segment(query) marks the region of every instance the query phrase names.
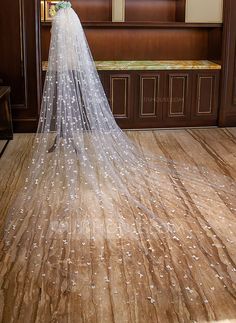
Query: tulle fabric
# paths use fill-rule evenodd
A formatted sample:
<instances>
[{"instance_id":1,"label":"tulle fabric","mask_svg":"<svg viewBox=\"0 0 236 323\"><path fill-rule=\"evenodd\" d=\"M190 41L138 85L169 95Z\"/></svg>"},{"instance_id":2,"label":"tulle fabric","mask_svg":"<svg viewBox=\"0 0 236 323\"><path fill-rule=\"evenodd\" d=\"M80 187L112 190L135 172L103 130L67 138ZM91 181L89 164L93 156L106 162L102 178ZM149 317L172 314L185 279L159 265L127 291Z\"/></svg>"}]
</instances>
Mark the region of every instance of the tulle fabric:
<instances>
[{"instance_id":1,"label":"tulle fabric","mask_svg":"<svg viewBox=\"0 0 236 323\"><path fill-rule=\"evenodd\" d=\"M224 284L232 291L234 286L235 273L233 260L229 257L221 258L230 273L226 277L224 268L219 265L219 254L214 252L211 239L201 239L193 232L204 226L206 231L213 230L206 220L221 214L222 204L227 212L235 214L236 206L236 197L235 182L229 175L200 166L184 165L162 156L155 156L134 144L116 124L102 86L79 19L73 9L60 9L54 19L51 32L51 40L48 69L46 77L38 130L35 138L24 188L17 197L8 214L2 242L2 274L10 269L12 262L16 268L24 268L28 262L28 271L35 273L33 277L40 275L48 281L60 279L66 267L69 286L75 286L78 293L84 289L84 282L80 276L81 264L89 262L89 254L85 253L82 260L80 250L90 244L98 250L103 249L107 240L112 248L112 257L119 263L121 245L125 246L123 251L130 261L125 264L137 273L142 266L142 260L131 257L136 253L148 258L150 262L160 274L166 274L173 270L181 276L185 287L191 289L194 284L194 273L201 270L198 265L199 257L203 263L210 260L214 267L209 266L209 276L223 277ZM173 256L171 260L166 256L170 251ZM164 284L161 288L165 290L171 287Z\"/></svg>"}]
</instances>

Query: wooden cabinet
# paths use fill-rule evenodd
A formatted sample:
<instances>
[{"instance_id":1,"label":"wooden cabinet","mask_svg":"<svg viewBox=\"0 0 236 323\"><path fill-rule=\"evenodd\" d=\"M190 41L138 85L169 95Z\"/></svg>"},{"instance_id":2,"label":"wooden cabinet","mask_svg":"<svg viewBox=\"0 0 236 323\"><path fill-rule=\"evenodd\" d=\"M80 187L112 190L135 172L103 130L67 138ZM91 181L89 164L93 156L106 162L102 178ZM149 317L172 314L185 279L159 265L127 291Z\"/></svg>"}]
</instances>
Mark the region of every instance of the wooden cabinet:
<instances>
[{"instance_id":1,"label":"wooden cabinet","mask_svg":"<svg viewBox=\"0 0 236 323\"><path fill-rule=\"evenodd\" d=\"M204 70L198 71L190 70L172 71L128 71L125 73L110 71L100 71L100 75L113 113L119 125L123 128L145 128L168 127L209 126L217 125L219 102L219 86L220 70Z\"/></svg>"}]
</instances>

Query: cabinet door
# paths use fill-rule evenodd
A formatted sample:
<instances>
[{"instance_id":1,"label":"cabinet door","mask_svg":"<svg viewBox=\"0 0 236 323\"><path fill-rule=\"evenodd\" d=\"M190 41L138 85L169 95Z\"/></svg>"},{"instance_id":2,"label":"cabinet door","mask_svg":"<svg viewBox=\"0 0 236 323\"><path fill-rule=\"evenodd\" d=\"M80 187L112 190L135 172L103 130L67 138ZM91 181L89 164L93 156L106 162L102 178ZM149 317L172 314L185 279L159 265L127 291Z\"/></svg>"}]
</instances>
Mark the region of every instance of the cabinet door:
<instances>
[{"instance_id":1,"label":"cabinet door","mask_svg":"<svg viewBox=\"0 0 236 323\"><path fill-rule=\"evenodd\" d=\"M112 71L108 72L99 72L101 80L103 84L106 95L110 104L110 107L117 122L120 127L125 128L133 128L133 83L131 80L133 77L132 72L126 73Z\"/></svg>"},{"instance_id":2,"label":"cabinet door","mask_svg":"<svg viewBox=\"0 0 236 323\"><path fill-rule=\"evenodd\" d=\"M163 101L163 124L166 126L171 126L175 127L181 126L185 126L189 125L190 121L191 113L191 101L192 79L192 75L191 71L171 71L165 72L165 89Z\"/></svg>"},{"instance_id":3,"label":"cabinet door","mask_svg":"<svg viewBox=\"0 0 236 323\"><path fill-rule=\"evenodd\" d=\"M214 71L208 70L210 71L193 71L193 88L192 105L191 118L193 122L198 120L199 125L216 125L218 117L219 92L219 71Z\"/></svg>"},{"instance_id":4,"label":"cabinet door","mask_svg":"<svg viewBox=\"0 0 236 323\"><path fill-rule=\"evenodd\" d=\"M164 84L163 79L163 72L137 72L135 83L135 103L134 108L135 128L141 128L158 127L162 118L162 106L163 88Z\"/></svg>"}]
</instances>

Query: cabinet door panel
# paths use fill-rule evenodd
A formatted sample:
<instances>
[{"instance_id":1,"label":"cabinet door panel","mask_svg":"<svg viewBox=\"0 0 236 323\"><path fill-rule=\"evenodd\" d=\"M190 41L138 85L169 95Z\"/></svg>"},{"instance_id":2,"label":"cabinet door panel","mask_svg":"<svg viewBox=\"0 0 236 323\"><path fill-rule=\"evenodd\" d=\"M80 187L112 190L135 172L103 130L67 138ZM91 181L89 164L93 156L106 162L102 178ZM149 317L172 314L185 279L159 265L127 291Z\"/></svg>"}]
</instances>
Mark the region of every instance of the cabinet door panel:
<instances>
[{"instance_id":1,"label":"cabinet door panel","mask_svg":"<svg viewBox=\"0 0 236 323\"><path fill-rule=\"evenodd\" d=\"M190 114L191 92L191 87L192 77L191 72L166 72L166 85L164 101L164 107L163 111L164 115L164 118L168 125L170 124L174 126L179 126L186 125L190 119Z\"/></svg>"},{"instance_id":2,"label":"cabinet door panel","mask_svg":"<svg viewBox=\"0 0 236 323\"><path fill-rule=\"evenodd\" d=\"M110 89L111 101L110 99L111 105L111 109L116 119L117 118L121 118L128 119L130 110L128 106L129 100L129 94L130 96L129 89L130 77L126 75L115 76L110 75Z\"/></svg>"},{"instance_id":3,"label":"cabinet door panel","mask_svg":"<svg viewBox=\"0 0 236 323\"><path fill-rule=\"evenodd\" d=\"M159 123L162 118L162 108L163 86L163 77L161 72L157 72L149 73L145 72L141 73L139 72L136 79L135 102L134 110L135 118L135 123L136 127L141 127L139 128L148 127L158 127Z\"/></svg>"},{"instance_id":4,"label":"cabinet door panel","mask_svg":"<svg viewBox=\"0 0 236 323\"><path fill-rule=\"evenodd\" d=\"M192 120L196 119L203 120L207 119L210 122L214 120L217 121L218 115L218 106L219 100L218 102L219 92L219 71L195 71L194 74L193 98L192 103ZM212 123L209 124L212 125Z\"/></svg>"},{"instance_id":5,"label":"cabinet door panel","mask_svg":"<svg viewBox=\"0 0 236 323\"><path fill-rule=\"evenodd\" d=\"M213 86L214 80L212 76L198 76L197 83L197 108L196 113L197 115L208 114L212 114L213 108Z\"/></svg>"},{"instance_id":6,"label":"cabinet door panel","mask_svg":"<svg viewBox=\"0 0 236 323\"><path fill-rule=\"evenodd\" d=\"M157 112L156 105L157 92L159 88L159 78L154 76L155 77L149 77L141 76L140 83L140 106L139 115L141 118L150 117L156 116Z\"/></svg>"},{"instance_id":7,"label":"cabinet door panel","mask_svg":"<svg viewBox=\"0 0 236 323\"><path fill-rule=\"evenodd\" d=\"M133 93L132 89L133 85L131 80L132 78L132 72L128 73L123 73L112 71L100 71L99 74L112 111L115 118L120 127L125 128L133 128Z\"/></svg>"}]
</instances>

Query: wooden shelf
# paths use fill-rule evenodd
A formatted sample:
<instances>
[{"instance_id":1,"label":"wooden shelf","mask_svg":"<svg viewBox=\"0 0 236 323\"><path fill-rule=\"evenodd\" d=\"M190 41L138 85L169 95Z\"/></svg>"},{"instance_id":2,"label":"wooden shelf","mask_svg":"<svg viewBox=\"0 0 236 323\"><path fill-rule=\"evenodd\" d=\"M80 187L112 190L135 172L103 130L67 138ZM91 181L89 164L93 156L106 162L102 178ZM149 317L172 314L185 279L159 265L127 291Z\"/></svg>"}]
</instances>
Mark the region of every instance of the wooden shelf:
<instances>
[{"instance_id":1,"label":"wooden shelf","mask_svg":"<svg viewBox=\"0 0 236 323\"><path fill-rule=\"evenodd\" d=\"M224 25L221 23L195 23L175 22L82 22L82 26L86 28L181 28L220 28ZM42 27L43 26L51 26L51 22L41 22Z\"/></svg>"}]
</instances>

